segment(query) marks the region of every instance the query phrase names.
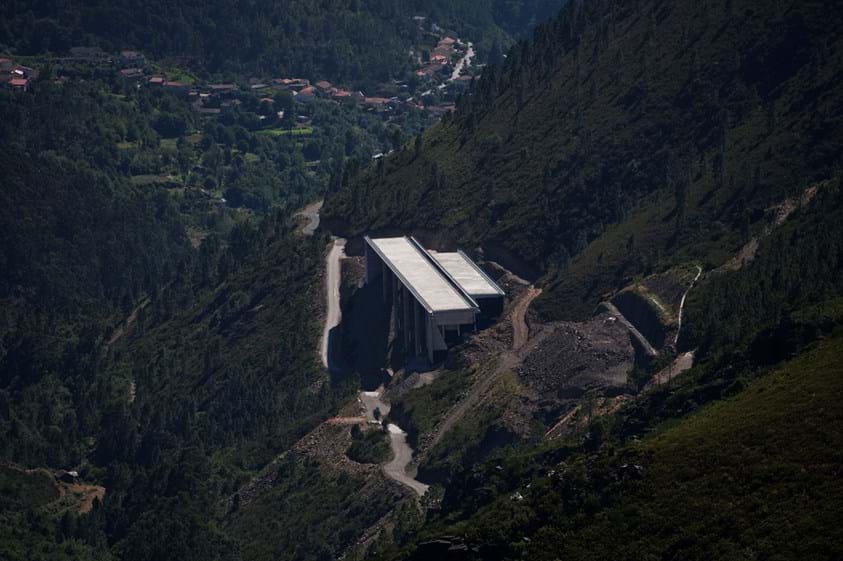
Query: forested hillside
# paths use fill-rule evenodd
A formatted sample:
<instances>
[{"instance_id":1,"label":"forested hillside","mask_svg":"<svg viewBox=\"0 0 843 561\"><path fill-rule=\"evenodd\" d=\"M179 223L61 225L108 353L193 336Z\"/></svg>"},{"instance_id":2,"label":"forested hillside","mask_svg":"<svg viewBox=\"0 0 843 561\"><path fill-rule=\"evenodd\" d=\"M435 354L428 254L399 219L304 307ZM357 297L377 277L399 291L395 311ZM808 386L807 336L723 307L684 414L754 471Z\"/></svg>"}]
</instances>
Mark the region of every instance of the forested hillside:
<instances>
[{"instance_id":1,"label":"forested hillside","mask_svg":"<svg viewBox=\"0 0 843 561\"><path fill-rule=\"evenodd\" d=\"M623 287L629 278L690 258L712 266L722 262L758 229L766 207L839 173L841 141L840 39L830 22L841 22L841 10L821 3L788 2L766 3L748 0L678 4L658 1L573 3L556 19L538 28L535 40L516 45L503 65L488 69L460 103L456 114L328 200L324 215L339 233L410 230L470 246L483 246L487 255L533 278L543 277L546 289L538 306L546 317L583 318L605 294Z\"/></svg>"},{"instance_id":2,"label":"forested hillside","mask_svg":"<svg viewBox=\"0 0 843 561\"><path fill-rule=\"evenodd\" d=\"M139 49L157 58L173 57L208 72L293 74L361 84L388 80L402 75L409 67L408 49L417 42L420 31L412 17L426 16L467 34L469 39L481 42L486 50L495 42L506 44L515 36L523 35L537 22L554 14L565 1L553 0L548 2L487 0L483 2L358 0L255 2L242 3L223 0L208 2L75 2L33 4L24 0L14 0L0 9L0 43L18 54L65 53L73 46L100 46L111 52L125 47Z\"/></svg>"},{"instance_id":3,"label":"forested hillside","mask_svg":"<svg viewBox=\"0 0 843 561\"><path fill-rule=\"evenodd\" d=\"M0 48L42 71L22 88L0 91L0 559L129 561L591 559L839 559L843 550L842 430L843 268L843 8L828 2L741 0L549 0L358 0L153 3L13 0L0 7ZM375 398L362 393L361 372L319 364L329 233L347 237L350 253L362 234L414 234L434 249L464 247L507 291L503 316L493 325L465 336L433 370L418 373L394 355ZM498 65L485 66L443 121L407 143L426 124L419 112L387 109L251 84L252 75L301 75L364 84L404 78L418 33L437 44L453 30ZM346 322L334 328L346 355L370 352L348 333L371 319L360 259L340 260L338 290ZM110 55L83 61L64 55L78 45L139 49L176 89L125 79ZM656 326L641 335L614 303L619 293L644 301ZM321 230L305 236L293 213L325 194ZM405 439L411 464L401 463L392 438ZM660 338L651 354L639 348L654 331ZM393 455L405 478L389 475Z\"/></svg>"},{"instance_id":4,"label":"forested hillside","mask_svg":"<svg viewBox=\"0 0 843 561\"><path fill-rule=\"evenodd\" d=\"M85 76L63 83L41 80L29 92L0 91L0 175L0 448L0 556L4 559L194 559L237 558L237 540L215 528L216 510L241 483L329 413L346 394L344 386L332 385L317 360L323 239L298 237L291 225L291 214L328 179L313 171L305 177L301 146L284 137L264 138L240 125L254 115L239 111L218 120L200 119L178 95L126 88L108 76ZM345 124L350 117L326 112L319 123L352 136L369 134ZM256 202L228 207L219 193ZM78 472L72 483L56 481L60 469ZM80 500L80 489L97 495ZM315 135L312 144L330 150Z\"/></svg>"},{"instance_id":5,"label":"forested hillside","mask_svg":"<svg viewBox=\"0 0 843 561\"><path fill-rule=\"evenodd\" d=\"M538 28L534 40L516 44L502 65L488 69L459 102L457 112L395 154L353 178L327 199L322 218L340 235L414 233L433 246L468 248L519 273L543 289L530 330L535 355L507 370L503 353L491 359L483 353L493 337L482 337L457 352L459 366L479 355L479 377L449 364L433 384L402 394L393 405L398 421L418 435L420 480L442 489L442 498L415 535L386 536L373 549L378 559L823 559L840 556L843 538L833 522L843 511L843 492L837 471L839 369L843 256L841 165L843 96L837 86L843 66L843 46L835 29L843 18L842 9L819 2L597 2L568 5L560 17ZM699 268L698 281L683 280L688 297L679 338L629 369L625 386L563 385L536 392L534 376L577 376L580 362L555 348L545 369L530 368L557 344L580 356L606 332L589 333L588 326L614 324L621 313L597 306L620 293L683 267ZM548 401L571 398L572 407L547 416ZM654 292L644 292L652 307L671 312ZM462 406L468 410L442 434L438 431ZM674 371L677 349L691 364ZM566 337L550 339L560 328Z\"/></svg>"}]
</instances>

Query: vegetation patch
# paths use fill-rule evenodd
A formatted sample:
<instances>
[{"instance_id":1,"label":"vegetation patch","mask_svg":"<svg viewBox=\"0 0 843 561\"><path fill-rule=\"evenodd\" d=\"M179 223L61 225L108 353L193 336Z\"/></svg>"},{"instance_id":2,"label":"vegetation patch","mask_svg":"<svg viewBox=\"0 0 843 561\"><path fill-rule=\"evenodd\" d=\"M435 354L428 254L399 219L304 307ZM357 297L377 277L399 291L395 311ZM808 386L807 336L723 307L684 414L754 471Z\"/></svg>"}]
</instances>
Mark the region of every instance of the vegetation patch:
<instances>
[{"instance_id":1,"label":"vegetation patch","mask_svg":"<svg viewBox=\"0 0 843 561\"><path fill-rule=\"evenodd\" d=\"M256 134L263 136L277 137L278 136L309 136L313 134L313 128L307 127L300 128L295 128L291 129L285 128L263 129L256 132Z\"/></svg>"},{"instance_id":2,"label":"vegetation patch","mask_svg":"<svg viewBox=\"0 0 843 561\"><path fill-rule=\"evenodd\" d=\"M444 414L460 400L471 385L472 373L468 371L446 371L431 384L410 391L392 402L391 406L390 418L396 419L398 424L408 433L408 438L412 446L417 446L419 436L430 433Z\"/></svg>"},{"instance_id":3,"label":"vegetation patch","mask_svg":"<svg viewBox=\"0 0 843 561\"><path fill-rule=\"evenodd\" d=\"M352 438L352 443L349 447L346 452L347 457L353 461L366 464L381 464L389 461L392 456L390 444L389 436L383 429L374 429L362 430L358 425L354 425L351 430Z\"/></svg>"}]
</instances>

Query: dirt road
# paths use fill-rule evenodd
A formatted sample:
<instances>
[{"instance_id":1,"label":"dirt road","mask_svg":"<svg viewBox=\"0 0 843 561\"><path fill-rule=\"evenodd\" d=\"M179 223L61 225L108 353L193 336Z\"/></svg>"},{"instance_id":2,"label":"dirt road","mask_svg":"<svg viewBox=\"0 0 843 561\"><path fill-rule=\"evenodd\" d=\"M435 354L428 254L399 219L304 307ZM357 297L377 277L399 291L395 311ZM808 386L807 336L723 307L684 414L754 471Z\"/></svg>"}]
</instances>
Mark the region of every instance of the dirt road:
<instances>
[{"instance_id":1,"label":"dirt road","mask_svg":"<svg viewBox=\"0 0 843 561\"><path fill-rule=\"evenodd\" d=\"M411 463L413 453L412 449L407 442L406 434L401 428L394 424L388 424L387 428L389 433L391 446L394 456L392 460L383 467L385 474L394 480L410 488L420 496L425 494L429 486L418 481L411 475L407 471L407 466Z\"/></svg>"},{"instance_id":2,"label":"dirt road","mask_svg":"<svg viewBox=\"0 0 843 561\"><path fill-rule=\"evenodd\" d=\"M511 319L513 330L513 343L512 348L516 351L526 344L529 338L529 327L526 322L526 314L529 307L533 300L541 294L542 290L533 286L530 286L521 300L516 305L512 313Z\"/></svg>"},{"instance_id":3,"label":"dirt road","mask_svg":"<svg viewBox=\"0 0 843 561\"><path fill-rule=\"evenodd\" d=\"M307 206L295 214L296 217L302 217L306 219L306 221L300 230L304 235L311 236L314 234L320 223L320 211L323 204L323 200L321 200Z\"/></svg>"},{"instance_id":4,"label":"dirt road","mask_svg":"<svg viewBox=\"0 0 843 561\"><path fill-rule=\"evenodd\" d=\"M326 315L321 344L321 356L323 365L327 368L331 368L329 355L330 331L339 325L341 318L340 295L340 283L341 261L345 256L345 248L346 240L341 238L335 238L326 258Z\"/></svg>"},{"instance_id":5,"label":"dirt road","mask_svg":"<svg viewBox=\"0 0 843 561\"><path fill-rule=\"evenodd\" d=\"M397 425L390 423L387 427L389 434L391 447L393 454L393 459L383 466L384 473L390 478L410 488L420 496L424 495L429 486L420 482L415 479L415 473L410 473L407 469L413 458L413 450L407 442L406 432ZM377 422L391 411L390 405L381 399L383 386L374 391L366 391L360 392L359 398L364 407L368 422ZM380 414L376 420L374 413L376 408Z\"/></svg>"},{"instance_id":6,"label":"dirt road","mask_svg":"<svg viewBox=\"0 0 843 561\"><path fill-rule=\"evenodd\" d=\"M518 351L524 349L529 340L529 328L526 322L526 315L532 301L542 292L531 284L515 305L510 315L513 329L513 339L512 350L501 353L499 361L493 370L476 384L464 399L459 402L447 415L437 428L436 432L427 449L431 450L452 427L473 407L490 388L500 375L508 371L512 371L522 360L522 356Z\"/></svg>"},{"instance_id":7,"label":"dirt road","mask_svg":"<svg viewBox=\"0 0 843 561\"><path fill-rule=\"evenodd\" d=\"M671 364L655 374L650 381L646 384L645 389L654 386L658 386L667 383L678 375L692 368L694 363L694 352L690 351L681 354L676 357Z\"/></svg>"}]
</instances>

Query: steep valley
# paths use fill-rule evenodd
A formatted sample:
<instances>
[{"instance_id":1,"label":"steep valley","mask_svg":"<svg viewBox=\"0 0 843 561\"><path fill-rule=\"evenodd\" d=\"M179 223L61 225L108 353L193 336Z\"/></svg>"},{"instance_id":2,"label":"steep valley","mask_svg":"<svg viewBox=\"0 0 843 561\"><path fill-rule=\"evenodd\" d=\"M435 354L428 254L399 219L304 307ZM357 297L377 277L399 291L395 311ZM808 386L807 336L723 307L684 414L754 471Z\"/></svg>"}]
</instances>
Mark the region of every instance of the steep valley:
<instances>
[{"instance_id":1,"label":"steep valley","mask_svg":"<svg viewBox=\"0 0 843 561\"><path fill-rule=\"evenodd\" d=\"M0 23L0 50L44 65L28 91L0 90L0 557L16 561L593 560L835 560L843 558L843 150L843 6L823 1L706 0L409 2L370 0L165 6L155 15L139 3L34 5L14 0ZM369 266L366 236L404 236L449 291L464 289L432 256L460 249L503 293L500 311L442 331L447 351L406 341L433 312L398 315L397 272L391 294ZM213 113L195 112L190 98L114 77L115 72L55 56L72 42L109 47L123 36L156 54L149 67L199 83L230 79L235 92ZM439 89L408 65L437 53L412 51L456 30L462 32L474 57L457 103L425 131L409 106ZM253 76L256 67L325 74L360 86L376 79L402 97L402 109L373 108L357 91L344 100L273 90ZM102 32L108 14L123 14L122 24Z\"/></svg>"}]
</instances>

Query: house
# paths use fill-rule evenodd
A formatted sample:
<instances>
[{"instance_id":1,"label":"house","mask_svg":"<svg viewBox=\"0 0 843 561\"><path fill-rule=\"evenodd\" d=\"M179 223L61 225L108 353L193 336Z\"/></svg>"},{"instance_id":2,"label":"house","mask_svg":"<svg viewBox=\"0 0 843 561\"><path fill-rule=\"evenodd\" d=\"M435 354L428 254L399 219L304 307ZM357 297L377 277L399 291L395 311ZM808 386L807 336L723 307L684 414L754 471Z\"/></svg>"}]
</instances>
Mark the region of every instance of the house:
<instances>
[{"instance_id":1,"label":"house","mask_svg":"<svg viewBox=\"0 0 843 561\"><path fill-rule=\"evenodd\" d=\"M298 78L277 78L273 80L274 86L279 89L298 92L310 86L310 80Z\"/></svg>"},{"instance_id":2,"label":"house","mask_svg":"<svg viewBox=\"0 0 843 561\"><path fill-rule=\"evenodd\" d=\"M27 78L31 80L37 79L39 75L39 71L33 68L21 65L13 65L12 72L21 76Z\"/></svg>"},{"instance_id":3,"label":"house","mask_svg":"<svg viewBox=\"0 0 843 561\"><path fill-rule=\"evenodd\" d=\"M148 81L148 84L151 86L159 87L163 86L165 81L165 77L158 75L154 76L151 76Z\"/></svg>"},{"instance_id":4,"label":"house","mask_svg":"<svg viewBox=\"0 0 843 561\"><path fill-rule=\"evenodd\" d=\"M426 79L432 79L436 74L444 70L444 65L438 64L432 64L416 71L415 74L420 77Z\"/></svg>"},{"instance_id":5,"label":"house","mask_svg":"<svg viewBox=\"0 0 843 561\"><path fill-rule=\"evenodd\" d=\"M119 65L123 68L141 68L145 66L145 58L143 54L137 51L129 50L122 50L118 59Z\"/></svg>"},{"instance_id":6,"label":"house","mask_svg":"<svg viewBox=\"0 0 843 561\"><path fill-rule=\"evenodd\" d=\"M237 88L236 84L230 83L221 83L217 84L210 84L208 87L209 90L214 93L219 93L235 91Z\"/></svg>"},{"instance_id":7,"label":"house","mask_svg":"<svg viewBox=\"0 0 843 561\"><path fill-rule=\"evenodd\" d=\"M163 85L164 90L174 93L178 95L188 96L191 89L190 85L182 82L174 81L165 81Z\"/></svg>"},{"instance_id":8,"label":"house","mask_svg":"<svg viewBox=\"0 0 843 561\"><path fill-rule=\"evenodd\" d=\"M331 93L331 97L336 100L342 100L349 99L353 96L351 92L343 89L333 89L335 90Z\"/></svg>"},{"instance_id":9,"label":"house","mask_svg":"<svg viewBox=\"0 0 843 561\"><path fill-rule=\"evenodd\" d=\"M314 85L323 92L327 93L334 88L333 87L331 83L325 80L319 80L321 81L317 81Z\"/></svg>"},{"instance_id":10,"label":"house","mask_svg":"<svg viewBox=\"0 0 843 561\"><path fill-rule=\"evenodd\" d=\"M143 70L139 68L128 68L124 69L119 70L120 78L127 82L138 82L143 78L144 74Z\"/></svg>"},{"instance_id":11,"label":"house","mask_svg":"<svg viewBox=\"0 0 843 561\"><path fill-rule=\"evenodd\" d=\"M396 103L395 100L381 97L366 97L362 102L369 110L373 110L379 113L387 112L392 109L392 106Z\"/></svg>"},{"instance_id":12,"label":"house","mask_svg":"<svg viewBox=\"0 0 843 561\"><path fill-rule=\"evenodd\" d=\"M306 103L310 102L316 99L318 95L318 92L315 87L309 86L295 93L294 100L299 102Z\"/></svg>"},{"instance_id":13,"label":"house","mask_svg":"<svg viewBox=\"0 0 843 561\"><path fill-rule=\"evenodd\" d=\"M28 91L29 81L27 78L21 78L17 77L15 78L11 78L8 83L11 88L21 91Z\"/></svg>"}]
</instances>

